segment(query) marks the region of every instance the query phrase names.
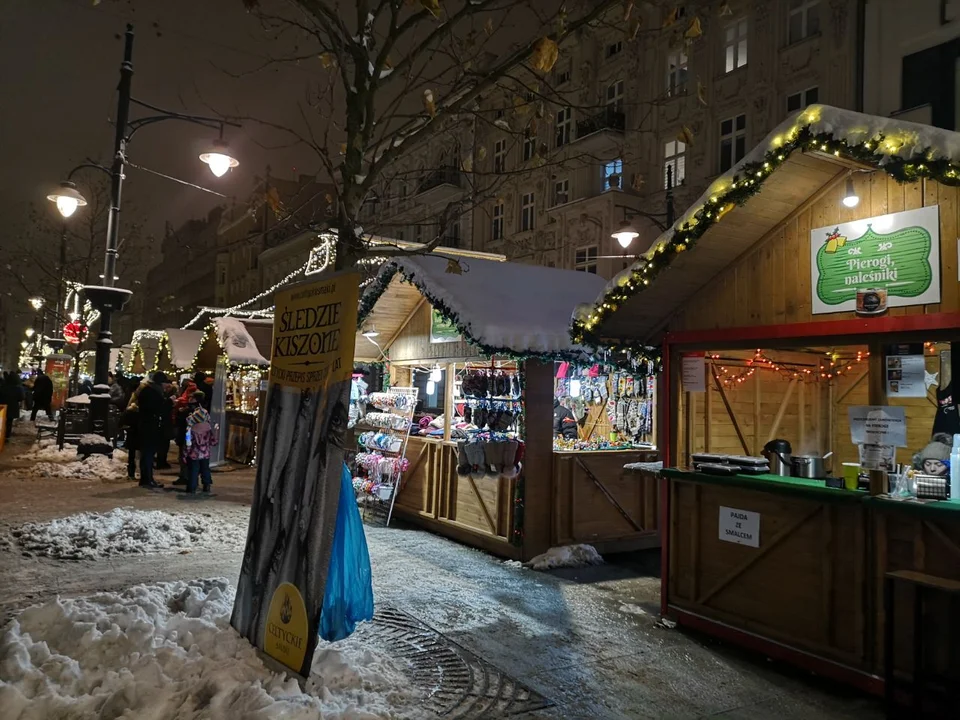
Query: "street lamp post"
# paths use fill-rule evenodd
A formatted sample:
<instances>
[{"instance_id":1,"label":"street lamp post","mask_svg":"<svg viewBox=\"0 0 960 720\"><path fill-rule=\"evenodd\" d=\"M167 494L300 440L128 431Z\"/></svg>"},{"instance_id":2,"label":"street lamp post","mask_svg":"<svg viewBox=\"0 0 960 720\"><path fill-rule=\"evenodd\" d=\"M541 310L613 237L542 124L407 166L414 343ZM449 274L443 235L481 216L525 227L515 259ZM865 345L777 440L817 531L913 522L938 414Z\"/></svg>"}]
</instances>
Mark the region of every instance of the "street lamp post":
<instances>
[{"instance_id":1,"label":"street lamp post","mask_svg":"<svg viewBox=\"0 0 960 720\"><path fill-rule=\"evenodd\" d=\"M110 168L91 162L84 163L73 170L57 192L47 197L53 201L64 218L70 217L77 208L87 204L69 178L80 169L86 167L95 168L106 173L111 178L110 206L107 221L107 234L102 285L83 287L85 297L100 314L95 360L95 391L91 398L91 412L94 432L106 436L109 396L107 386L110 352L112 348L112 314L124 307L132 294L131 290L115 287L116 269L119 241L119 221L127 146L136 131L145 126L167 120L179 120L219 130L219 137L213 144L211 151L200 155L200 159L209 165L212 172L218 177L239 164L229 153L229 148L222 135L225 125L240 126L236 123L219 118L182 114L162 109L133 98L131 94L133 71L132 57L134 34L132 25L127 24L123 59L121 66L112 164ZM130 108L132 103L157 114L130 120ZM66 229L65 224L61 239L61 285L66 251Z\"/></svg>"}]
</instances>

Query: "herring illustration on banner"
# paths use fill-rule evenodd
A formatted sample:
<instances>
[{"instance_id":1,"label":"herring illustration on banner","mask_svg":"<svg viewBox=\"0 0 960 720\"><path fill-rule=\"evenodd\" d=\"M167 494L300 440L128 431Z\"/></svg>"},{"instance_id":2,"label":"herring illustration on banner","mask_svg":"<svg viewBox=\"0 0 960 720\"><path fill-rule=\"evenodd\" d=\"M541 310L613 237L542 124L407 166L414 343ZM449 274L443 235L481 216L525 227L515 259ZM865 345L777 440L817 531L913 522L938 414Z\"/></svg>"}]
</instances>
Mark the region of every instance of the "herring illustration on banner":
<instances>
[{"instance_id":1,"label":"herring illustration on banner","mask_svg":"<svg viewBox=\"0 0 960 720\"><path fill-rule=\"evenodd\" d=\"M889 308L940 302L939 245L939 218L938 205L925 208L869 218L811 230L811 270L812 310L814 314L854 311L861 315L881 315Z\"/></svg>"},{"instance_id":2,"label":"herring illustration on banner","mask_svg":"<svg viewBox=\"0 0 960 720\"><path fill-rule=\"evenodd\" d=\"M358 273L324 273L276 292L271 366L265 405L258 433L258 468L248 532L231 624L253 644L300 676L308 676L318 640L319 626L338 508L357 322L359 277Z\"/></svg>"}]
</instances>

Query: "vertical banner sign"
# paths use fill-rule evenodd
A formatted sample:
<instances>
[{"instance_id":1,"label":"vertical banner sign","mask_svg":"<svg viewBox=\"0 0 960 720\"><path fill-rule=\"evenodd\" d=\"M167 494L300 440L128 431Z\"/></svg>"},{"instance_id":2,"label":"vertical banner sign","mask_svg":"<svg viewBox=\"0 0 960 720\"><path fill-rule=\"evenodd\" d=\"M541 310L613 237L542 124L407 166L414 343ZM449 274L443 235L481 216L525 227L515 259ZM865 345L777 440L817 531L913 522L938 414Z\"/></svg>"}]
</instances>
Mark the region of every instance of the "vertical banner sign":
<instances>
[{"instance_id":1,"label":"vertical banner sign","mask_svg":"<svg viewBox=\"0 0 960 720\"><path fill-rule=\"evenodd\" d=\"M247 539L231 622L234 628L269 656L306 678L318 640L319 623L337 513L357 324L359 273L323 273L316 278L276 292L270 376L258 442L258 469Z\"/></svg>"},{"instance_id":2,"label":"vertical banner sign","mask_svg":"<svg viewBox=\"0 0 960 720\"><path fill-rule=\"evenodd\" d=\"M940 256L939 209L936 205L811 230L811 267L812 313L819 314L852 311L866 316L883 314L889 308L936 303L940 302Z\"/></svg>"},{"instance_id":3,"label":"vertical banner sign","mask_svg":"<svg viewBox=\"0 0 960 720\"><path fill-rule=\"evenodd\" d=\"M53 387L53 394L51 404L51 411L56 411L62 408L66 401L68 394L71 360L70 356L62 355L56 355L46 357L45 372L51 379Z\"/></svg>"}]
</instances>

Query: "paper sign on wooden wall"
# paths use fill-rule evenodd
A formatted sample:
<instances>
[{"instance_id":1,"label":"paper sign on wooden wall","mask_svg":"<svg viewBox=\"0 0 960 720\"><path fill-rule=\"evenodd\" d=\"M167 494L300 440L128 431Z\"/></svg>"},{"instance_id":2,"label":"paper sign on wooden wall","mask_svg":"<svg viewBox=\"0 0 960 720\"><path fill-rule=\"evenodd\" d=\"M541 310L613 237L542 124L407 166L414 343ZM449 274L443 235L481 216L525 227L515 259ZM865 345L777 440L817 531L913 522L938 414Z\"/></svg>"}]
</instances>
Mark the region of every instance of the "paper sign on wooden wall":
<instances>
[{"instance_id":1,"label":"paper sign on wooden wall","mask_svg":"<svg viewBox=\"0 0 960 720\"><path fill-rule=\"evenodd\" d=\"M705 354L690 354L682 356L681 370L682 372L682 387L685 392L695 392L700 393L705 392L706 388L705 375Z\"/></svg>"},{"instance_id":2,"label":"paper sign on wooden wall","mask_svg":"<svg viewBox=\"0 0 960 720\"><path fill-rule=\"evenodd\" d=\"M760 523L760 513L720 506L719 511L719 539L723 541L755 547L759 547Z\"/></svg>"}]
</instances>

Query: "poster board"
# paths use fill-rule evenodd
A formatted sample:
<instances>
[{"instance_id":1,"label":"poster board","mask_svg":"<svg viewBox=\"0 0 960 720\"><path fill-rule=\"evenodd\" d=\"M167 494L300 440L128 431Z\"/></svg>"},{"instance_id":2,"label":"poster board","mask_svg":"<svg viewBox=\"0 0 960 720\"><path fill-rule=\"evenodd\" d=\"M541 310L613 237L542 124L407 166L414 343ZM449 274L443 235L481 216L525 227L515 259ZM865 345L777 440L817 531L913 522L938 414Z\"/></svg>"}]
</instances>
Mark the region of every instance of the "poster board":
<instances>
[{"instance_id":1,"label":"poster board","mask_svg":"<svg viewBox=\"0 0 960 720\"><path fill-rule=\"evenodd\" d=\"M435 308L431 308L431 320L430 343L440 343L457 342L462 339L460 332L454 323L448 320Z\"/></svg>"},{"instance_id":2,"label":"poster board","mask_svg":"<svg viewBox=\"0 0 960 720\"><path fill-rule=\"evenodd\" d=\"M51 402L51 412L59 411L64 405L69 394L69 386L71 363L71 358L66 355L53 355L46 358L44 371L51 379L53 386L53 394Z\"/></svg>"},{"instance_id":3,"label":"poster board","mask_svg":"<svg viewBox=\"0 0 960 720\"><path fill-rule=\"evenodd\" d=\"M308 677L319 636L319 626L338 508L357 322L360 275L354 272L324 272L309 280L276 291L270 372L257 446L257 476L246 543L231 621L232 626L265 654L301 677Z\"/></svg>"},{"instance_id":4,"label":"poster board","mask_svg":"<svg viewBox=\"0 0 960 720\"><path fill-rule=\"evenodd\" d=\"M928 207L811 229L810 233L812 314L821 314L854 311L861 315L882 315L888 308L940 303L940 257L939 206Z\"/></svg>"}]
</instances>

